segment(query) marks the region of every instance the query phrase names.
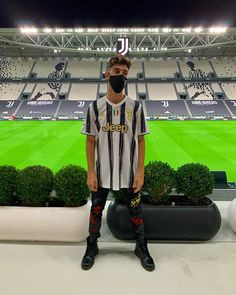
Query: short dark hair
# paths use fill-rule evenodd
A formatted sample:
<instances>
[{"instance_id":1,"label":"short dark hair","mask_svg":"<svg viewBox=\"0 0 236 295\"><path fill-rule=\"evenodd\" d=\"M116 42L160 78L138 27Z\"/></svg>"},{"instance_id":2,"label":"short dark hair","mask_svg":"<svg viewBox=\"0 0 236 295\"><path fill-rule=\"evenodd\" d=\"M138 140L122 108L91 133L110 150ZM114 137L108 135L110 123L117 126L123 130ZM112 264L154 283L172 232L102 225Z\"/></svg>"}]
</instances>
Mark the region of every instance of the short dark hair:
<instances>
[{"instance_id":1,"label":"short dark hair","mask_svg":"<svg viewBox=\"0 0 236 295\"><path fill-rule=\"evenodd\" d=\"M132 64L131 60L127 57L123 55L119 54L116 54L116 55L110 58L108 62L108 66L110 69L113 65L118 64L126 65L128 68L128 69L130 68Z\"/></svg>"}]
</instances>

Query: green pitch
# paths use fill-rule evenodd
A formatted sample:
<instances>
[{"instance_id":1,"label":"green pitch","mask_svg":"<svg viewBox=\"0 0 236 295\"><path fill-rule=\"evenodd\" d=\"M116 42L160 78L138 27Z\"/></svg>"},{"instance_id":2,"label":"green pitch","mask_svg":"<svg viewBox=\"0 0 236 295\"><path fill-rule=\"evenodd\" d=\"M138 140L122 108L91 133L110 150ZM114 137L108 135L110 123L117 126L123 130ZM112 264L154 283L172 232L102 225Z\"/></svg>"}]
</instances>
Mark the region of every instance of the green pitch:
<instances>
[{"instance_id":1,"label":"green pitch","mask_svg":"<svg viewBox=\"0 0 236 295\"><path fill-rule=\"evenodd\" d=\"M229 181L236 181L236 121L147 121L150 129L150 134L146 136L146 153L145 164L152 160L160 160L169 163L174 169L185 163L195 162L199 162L207 165L210 170L225 170ZM48 166L55 172L65 165L70 163L82 165L85 169L87 166L85 148L85 136L80 133L82 126L82 121L0 121L0 165L5 164L15 165L18 168L23 168L27 166L39 164Z\"/></svg>"}]
</instances>

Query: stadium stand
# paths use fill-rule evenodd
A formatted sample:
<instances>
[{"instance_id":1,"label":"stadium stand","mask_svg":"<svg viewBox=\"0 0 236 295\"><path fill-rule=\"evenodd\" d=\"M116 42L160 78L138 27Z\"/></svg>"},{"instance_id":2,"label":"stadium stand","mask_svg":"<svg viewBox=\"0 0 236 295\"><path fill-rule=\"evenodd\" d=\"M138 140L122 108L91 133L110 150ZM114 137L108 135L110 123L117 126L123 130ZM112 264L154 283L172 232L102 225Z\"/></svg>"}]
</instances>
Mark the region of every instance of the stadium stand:
<instances>
[{"instance_id":1,"label":"stadium stand","mask_svg":"<svg viewBox=\"0 0 236 295\"><path fill-rule=\"evenodd\" d=\"M41 78L59 78L63 76L64 72L65 64L67 64L63 61L53 60L37 60L32 70L32 71L31 75L33 73L35 74L34 77Z\"/></svg>"},{"instance_id":2,"label":"stadium stand","mask_svg":"<svg viewBox=\"0 0 236 295\"><path fill-rule=\"evenodd\" d=\"M143 79L144 77L143 69L143 65L141 64L144 64L140 61L133 61L132 64L132 66L129 71L129 78L134 78Z\"/></svg>"},{"instance_id":3,"label":"stadium stand","mask_svg":"<svg viewBox=\"0 0 236 295\"><path fill-rule=\"evenodd\" d=\"M203 118L207 119L218 118L236 118L236 99L235 95L236 83L229 80L229 76L221 79L215 75L221 73L221 77L225 76L227 67L234 62L235 58L221 59L194 58L148 59L134 59L129 74L129 81L124 92L134 99L142 101L148 117L153 118ZM107 59L84 59L80 60L73 58L62 58L43 60L0 58L1 67L0 96L1 105L0 114L1 118L13 117L20 118L24 117L28 118L55 117L76 119L83 118L87 102L106 95L107 83L104 75L107 68ZM55 105L48 102L57 100ZM30 101L39 103L37 104L26 103ZM234 73L230 73L230 77L235 77ZM16 100L23 104L16 105ZM214 67L219 61L220 65Z\"/></svg>"},{"instance_id":4,"label":"stadium stand","mask_svg":"<svg viewBox=\"0 0 236 295\"><path fill-rule=\"evenodd\" d=\"M71 100L92 100L96 99L97 95L98 84L96 83L72 83L68 99Z\"/></svg>"},{"instance_id":5,"label":"stadium stand","mask_svg":"<svg viewBox=\"0 0 236 295\"><path fill-rule=\"evenodd\" d=\"M56 99L57 95L57 93L61 85L61 83L57 82L51 82L46 84L42 83L38 83L34 89L32 94L30 97L31 100L52 100Z\"/></svg>"},{"instance_id":6,"label":"stadium stand","mask_svg":"<svg viewBox=\"0 0 236 295\"><path fill-rule=\"evenodd\" d=\"M21 58L17 59L11 58L0 57L0 78L24 78L28 77L34 63L32 60L28 60Z\"/></svg>"},{"instance_id":7,"label":"stadium stand","mask_svg":"<svg viewBox=\"0 0 236 295\"><path fill-rule=\"evenodd\" d=\"M219 100L220 101L211 101L197 100L195 101L186 101L187 104L192 116L194 117L203 116L207 118L208 117L218 117L216 116L223 117L230 117L231 115L227 108L226 107L223 101Z\"/></svg>"},{"instance_id":8,"label":"stadium stand","mask_svg":"<svg viewBox=\"0 0 236 295\"><path fill-rule=\"evenodd\" d=\"M184 101L178 100L174 100L176 101L147 101L145 102L146 108L146 113L148 118L154 118L160 117L160 118L164 117L168 118L169 117L175 117L179 116L184 117L188 117L190 116L187 109Z\"/></svg>"},{"instance_id":9,"label":"stadium stand","mask_svg":"<svg viewBox=\"0 0 236 295\"><path fill-rule=\"evenodd\" d=\"M182 76L186 78L205 78L209 77L210 73L213 72L213 71L210 64L208 60L200 60L197 58L193 58L195 59L188 59L184 61L180 60L179 63L179 64L181 68Z\"/></svg>"},{"instance_id":10,"label":"stadium stand","mask_svg":"<svg viewBox=\"0 0 236 295\"><path fill-rule=\"evenodd\" d=\"M175 73L179 72L179 70L177 64L175 60L169 60L167 59L163 61L162 59L160 60L152 60L146 61L144 62L145 76L147 78L154 78L169 77L174 78Z\"/></svg>"},{"instance_id":11,"label":"stadium stand","mask_svg":"<svg viewBox=\"0 0 236 295\"><path fill-rule=\"evenodd\" d=\"M106 93L107 87L107 83L105 80L103 83L99 83L98 88L99 86L99 91L98 98L103 97Z\"/></svg>"},{"instance_id":12,"label":"stadium stand","mask_svg":"<svg viewBox=\"0 0 236 295\"><path fill-rule=\"evenodd\" d=\"M173 83L147 83L147 86L149 94L149 99L152 100L175 100L177 99L177 95L175 91Z\"/></svg>"},{"instance_id":13,"label":"stadium stand","mask_svg":"<svg viewBox=\"0 0 236 295\"><path fill-rule=\"evenodd\" d=\"M31 97L34 90L36 86L36 84L34 83L26 83L26 85L25 85L20 97L20 99L24 100L25 99L30 99L30 97Z\"/></svg>"},{"instance_id":14,"label":"stadium stand","mask_svg":"<svg viewBox=\"0 0 236 295\"><path fill-rule=\"evenodd\" d=\"M213 92L215 96L215 99L225 99L226 97L226 96L223 89L222 88L218 83L211 83L211 87Z\"/></svg>"},{"instance_id":15,"label":"stadium stand","mask_svg":"<svg viewBox=\"0 0 236 295\"><path fill-rule=\"evenodd\" d=\"M100 78L101 62L93 60L84 60L80 61L76 60L69 60L68 63L66 70L66 74L67 73L73 78Z\"/></svg>"},{"instance_id":16,"label":"stadium stand","mask_svg":"<svg viewBox=\"0 0 236 295\"><path fill-rule=\"evenodd\" d=\"M21 103L16 115L18 117L16 118L25 119L37 119L45 117L48 118L54 118L59 102L60 101L26 101L26 100Z\"/></svg>"},{"instance_id":17,"label":"stadium stand","mask_svg":"<svg viewBox=\"0 0 236 295\"><path fill-rule=\"evenodd\" d=\"M236 76L236 58L229 58L225 57L223 58L219 57L221 58L216 58L211 60L212 66L218 77L231 77Z\"/></svg>"},{"instance_id":18,"label":"stadium stand","mask_svg":"<svg viewBox=\"0 0 236 295\"><path fill-rule=\"evenodd\" d=\"M90 100L86 101L61 101L58 111L57 115L59 119L65 119L65 114L67 118L76 118L80 119L84 118L89 104L92 101Z\"/></svg>"},{"instance_id":19,"label":"stadium stand","mask_svg":"<svg viewBox=\"0 0 236 295\"><path fill-rule=\"evenodd\" d=\"M18 108L19 106L22 102L18 100L10 101L6 101L0 100L0 118L4 118L8 119L8 118L13 116Z\"/></svg>"},{"instance_id":20,"label":"stadium stand","mask_svg":"<svg viewBox=\"0 0 236 295\"><path fill-rule=\"evenodd\" d=\"M61 83L61 87L59 91L58 92L58 99L63 100L64 100L68 99L70 88L70 83L63 83L62 85Z\"/></svg>"},{"instance_id":21,"label":"stadium stand","mask_svg":"<svg viewBox=\"0 0 236 295\"><path fill-rule=\"evenodd\" d=\"M15 100L19 98L22 91L24 87L24 84L20 83L0 83L0 100Z\"/></svg>"},{"instance_id":22,"label":"stadium stand","mask_svg":"<svg viewBox=\"0 0 236 295\"><path fill-rule=\"evenodd\" d=\"M129 96L135 99L138 97L140 99L142 99L143 96L145 100L146 98L146 91L142 92L139 93L137 97L137 84L135 83L128 83L127 89L128 87L128 93L127 91L128 96ZM139 96L140 94L140 98Z\"/></svg>"},{"instance_id":23,"label":"stadium stand","mask_svg":"<svg viewBox=\"0 0 236 295\"><path fill-rule=\"evenodd\" d=\"M228 83L221 83L221 86L226 95L228 99L232 99L235 100L236 98L236 83L226 82Z\"/></svg>"},{"instance_id":24,"label":"stadium stand","mask_svg":"<svg viewBox=\"0 0 236 295\"><path fill-rule=\"evenodd\" d=\"M214 98L214 93L211 88L211 86L209 82L193 82L189 83L186 83L185 85L189 95L189 98L195 100L193 99L208 100L213 100Z\"/></svg>"},{"instance_id":25,"label":"stadium stand","mask_svg":"<svg viewBox=\"0 0 236 295\"><path fill-rule=\"evenodd\" d=\"M236 100L233 100L229 101L224 101L225 104L229 111L231 112L232 116L236 117Z\"/></svg>"}]
</instances>

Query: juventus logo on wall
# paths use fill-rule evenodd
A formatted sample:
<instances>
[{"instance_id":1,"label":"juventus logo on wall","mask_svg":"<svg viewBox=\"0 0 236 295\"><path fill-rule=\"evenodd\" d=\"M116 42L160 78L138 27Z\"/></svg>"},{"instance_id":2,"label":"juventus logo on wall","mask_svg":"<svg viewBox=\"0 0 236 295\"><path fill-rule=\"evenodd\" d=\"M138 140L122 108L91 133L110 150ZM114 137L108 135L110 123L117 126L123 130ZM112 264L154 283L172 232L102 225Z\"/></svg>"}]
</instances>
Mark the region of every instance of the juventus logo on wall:
<instances>
[{"instance_id":1,"label":"juventus logo on wall","mask_svg":"<svg viewBox=\"0 0 236 295\"><path fill-rule=\"evenodd\" d=\"M126 55L129 51L129 44L128 40L129 41L128 37L119 37L117 40L117 53L121 54L122 55Z\"/></svg>"},{"instance_id":2,"label":"juventus logo on wall","mask_svg":"<svg viewBox=\"0 0 236 295\"><path fill-rule=\"evenodd\" d=\"M11 108L14 104L14 102L13 101L9 101L7 105L6 106L7 108Z\"/></svg>"},{"instance_id":3,"label":"juventus logo on wall","mask_svg":"<svg viewBox=\"0 0 236 295\"><path fill-rule=\"evenodd\" d=\"M77 107L81 107L80 108L84 107L85 102L83 101L79 101Z\"/></svg>"},{"instance_id":4,"label":"juventus logo on wall","mask_svg":"<svg viewBox=\"0 0 236 295\"><path fill-rule=\"evenodd\" d=\"M169 102L167 101L162 101L163 105L163 107L168 107L169 106Z\"/></svg>"}]
</instances>

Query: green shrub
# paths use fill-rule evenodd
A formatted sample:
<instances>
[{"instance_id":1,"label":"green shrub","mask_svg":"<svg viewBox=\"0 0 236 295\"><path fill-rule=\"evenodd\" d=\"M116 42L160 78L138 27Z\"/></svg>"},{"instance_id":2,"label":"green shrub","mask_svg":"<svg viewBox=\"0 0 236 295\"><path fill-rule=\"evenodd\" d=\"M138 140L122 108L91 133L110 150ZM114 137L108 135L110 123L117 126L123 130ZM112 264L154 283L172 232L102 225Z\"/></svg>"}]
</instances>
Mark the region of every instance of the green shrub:
<instances>
[{"instance_id":1,"label":"green shrub","mask_svg":"<svg viewBox=\"0 0 236 295\"><path fill-rule=\"evenodd\" d=\"M194 204L198 204L201 199L202 199L213 191L214 179L207 166L197 163L190 163L182 166L177 169L176 176L176 189L177 193L182 193L191 200Z\"/></svg>"},{"instance_id":2,"label":"green shrub","mask_svg":"<svg viewBox=\"0 0 236 295\"><path fill-rule=\"evenodd\" d=\"M75 207L84 205L87 201L88 197L90 196L90 192L87 185L87 173L85 169L77 165L70 164L62 168L55 174L54 185L57 197L64 202L65 206Z\"/></svg>"},{"instance_id":3,"label":"green shrub","mask_svg":"<svg viewBox=\"0 0 236 295\"><path fill-rule=\"evenodd\" d=\"M17 201L15 194L16 188L16 180L18 172L16 168L13 166L3 165L5 166L0 166L0 205L3 206L7 206L14 205Z\"/></svg>"},{"instance_id":4,"label":"green shrub","mask_svg":"<svg viewBox=\"0 0 236 295\"><path fill-rule=\"evenodd\" d=\"M49 168L38 165L34 165L36 166L31 166L19 171L17 178L17 194L19 197L22 206L46 206L46 204L49 200L50 194L53 188L53 177L54 179L53 173Z\"/></svg>"},{"instance_id":5,"label":"green shrub","mask_svg":"<svg viewBox=\"0 0 236 295\"><path fill-rule=\"evenodd\" d=\"M150 202L154 204L156 204L160 203L163 199L167 198L170 193L171 193L172 189L175 185L175 171L168 163L164 163L160 161L151 161L145 166L144 171L144 181L143 190L147 192L148 192L150 198Z\"/></svg>"}]
</instances>

